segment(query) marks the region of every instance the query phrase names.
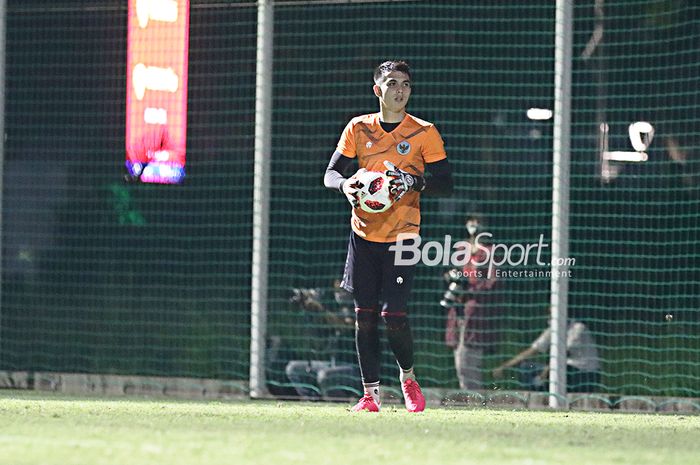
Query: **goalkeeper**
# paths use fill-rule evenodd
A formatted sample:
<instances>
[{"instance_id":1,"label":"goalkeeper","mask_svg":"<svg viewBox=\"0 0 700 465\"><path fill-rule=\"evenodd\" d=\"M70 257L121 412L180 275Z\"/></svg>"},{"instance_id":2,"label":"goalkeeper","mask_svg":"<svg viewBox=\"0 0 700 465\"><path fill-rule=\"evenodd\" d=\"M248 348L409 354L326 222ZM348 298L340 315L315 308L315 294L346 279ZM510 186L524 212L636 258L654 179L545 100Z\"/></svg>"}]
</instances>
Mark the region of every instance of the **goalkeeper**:
<instances>
[{"instance_id":1,"label":"goalkeeper","mask_svg":"<svg viewBox=\"0 0 700 465\"><path fill-rule=\"evenodd\" d=\"M414 266L396 266L392 247L401 233L419 234L421 194L448 196L453 192L453 182L442 139L434 125L408 114L405 110L411 94L411 71L407 63L400 61L386 61L375 68L373 91L379 102L379 112L355 117L347 124L326 170L324 181L326 187L343 193L353 207L351 213L351 232L342 286L353 294L356 317L356 346L363 384L364 395L354 407L354 411L380 411L380 344L378 327L380 316L384 320L387 338L400 369L399 377L406 407L411 412L419 412L425 409L425 400L414 374L414 354L412 334L407 316L409 295L413 284ZM395 204L385 212L370 214L358 208L357 192L360 187L355 177L345 178L345 173L352 164L355 158L360 169L383 171L391 178L391 189Z\"/></svg>"}]
</instances>

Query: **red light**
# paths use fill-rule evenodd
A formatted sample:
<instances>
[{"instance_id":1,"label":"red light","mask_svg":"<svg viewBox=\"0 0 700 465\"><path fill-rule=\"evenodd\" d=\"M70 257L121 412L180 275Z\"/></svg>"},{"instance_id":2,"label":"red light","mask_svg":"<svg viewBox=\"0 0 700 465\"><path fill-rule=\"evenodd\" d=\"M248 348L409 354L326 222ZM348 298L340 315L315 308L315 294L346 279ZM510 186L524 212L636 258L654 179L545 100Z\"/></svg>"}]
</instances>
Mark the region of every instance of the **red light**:
<instances>
[{"instance_id":1,"label":"red light","mask_svg":"<svg viewBox=\"0 0 700 465\"><path fill-rule=\"evenodd\" d=\"M126 114L126 164L129 175L143 182L160 183L180 183L184 177L187 119L187 86L189 18L189 0L129 0L128 7L127 91Z\"/></svg>"}]
</instances>

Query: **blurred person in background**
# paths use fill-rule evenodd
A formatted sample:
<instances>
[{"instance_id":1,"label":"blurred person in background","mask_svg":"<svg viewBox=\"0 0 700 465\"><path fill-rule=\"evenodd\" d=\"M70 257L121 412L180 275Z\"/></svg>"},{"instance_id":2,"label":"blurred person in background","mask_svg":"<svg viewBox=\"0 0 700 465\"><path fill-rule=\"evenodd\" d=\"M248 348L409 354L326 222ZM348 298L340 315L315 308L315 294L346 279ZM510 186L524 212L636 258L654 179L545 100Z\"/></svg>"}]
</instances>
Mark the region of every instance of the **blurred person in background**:
<instances>
[{"instance_id":1,"label":"blurred person in background","mask_svg":"<svg viewBox=\"0 0 700 465\"><path fill-rule=\"evenodd\" d=\"M495 291L497 286L496 273L494 268L489 277L487 258L492 250L486 236L476 237L484 232L481 215L473 214L466 217L465 224L468 234L466 241L470 244L470 257L468 262L461 270L453 269L444 274L444 278L449 284L440 305L448 310L445 337L445 344L453 350L455 367L460 389L466 390L481 389L483 385L483 359L486 354L493 352L498 339L497 318L499 312L498 297Z\"/></svg>"},{"instance_id":2,"label":"blurred person in background","mask_svg":"<svg viewBox=\"0 0 700 465\"><path fill-rule=\"evenodd\" d=\"M595 392L600 385L600 362L594 337L588 328L584 323L570 319L567 323L566 345L567 353L567 389L571 392ZM492 374L495 379L502 379L507 368L518 367L520 374L520 382L527 390L546 390L548 385L549 364L540 364L527 361L539 354L548 354L551 342L551 329L547 327L529 347L493 370Z\"/></svg>"},{"instance_id":3,"label":"blurred person in background","mask_svg":"<svg viewBox=\"0 0 700 465\"><path fill-rule=\"evenodd\" d=\"M309 400L346 398L361 391L362 387L359 382L359 369L355 361L354 350L354 316L352 295L340 287L340 280L335 280L332 289L334 301L333 308L322 303L323 293L318 289L308 289L298 288L293 289L289 302L304 312L309 358L288 361L285 370L287 377L300 397Z\"/></svg>"}]
</instances>

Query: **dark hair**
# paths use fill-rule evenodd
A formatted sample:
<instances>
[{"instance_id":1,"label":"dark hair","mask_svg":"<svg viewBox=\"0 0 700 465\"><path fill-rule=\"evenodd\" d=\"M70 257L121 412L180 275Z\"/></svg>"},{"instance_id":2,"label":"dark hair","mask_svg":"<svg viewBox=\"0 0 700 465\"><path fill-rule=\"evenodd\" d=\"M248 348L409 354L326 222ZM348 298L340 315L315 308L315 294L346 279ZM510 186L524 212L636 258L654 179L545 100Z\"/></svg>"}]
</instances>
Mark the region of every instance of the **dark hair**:
<instances>
[{"instance_id":1,"label":"dark hair","mask_svg":"<svg viewBox=\"0 0 700 465\"><path fill-rule=\"evenodd\" d=\"M390 60L382 63L375 68L373 77L375 84L379 84L380 80L393 71L397 71L402 72L408 75L409 79L411 79L411 73L410 66L405 61L399 60Z\"/></svg>"}]
</instances>

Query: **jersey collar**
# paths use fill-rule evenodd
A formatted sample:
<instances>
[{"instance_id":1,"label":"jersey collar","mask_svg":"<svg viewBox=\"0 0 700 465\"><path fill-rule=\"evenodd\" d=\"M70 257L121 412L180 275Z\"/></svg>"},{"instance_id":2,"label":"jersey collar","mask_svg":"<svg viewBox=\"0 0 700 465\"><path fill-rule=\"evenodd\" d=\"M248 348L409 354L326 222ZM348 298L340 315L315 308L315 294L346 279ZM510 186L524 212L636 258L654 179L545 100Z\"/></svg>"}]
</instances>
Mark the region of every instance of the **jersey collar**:
<instances>
[{"instance_id":1,"label":"jersey collar","mask_svg":"<svg viewBox=\"0 0 700 465\"><path fill-rule=\"evenodd\" d=\"M402 129L404 129L410 117L407 112L404 117L397 127L392 131L388 133L381 127L380 120L380 114L376 113L374 117L373 123L378 129L379 133L382 137L385 135L391 136L392 138L396 139L396 135L400 135L402 138Z\"/></svg>"}]
</instances>

